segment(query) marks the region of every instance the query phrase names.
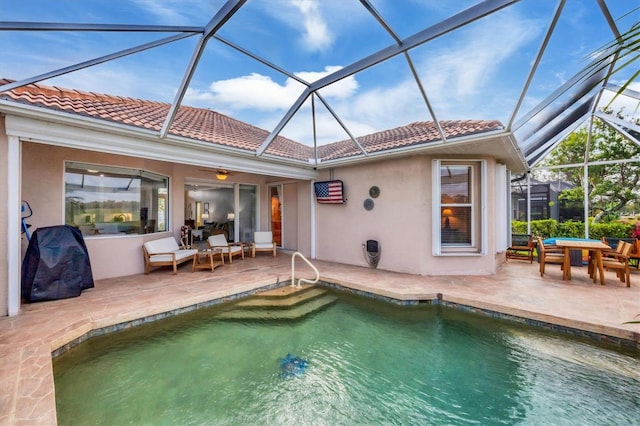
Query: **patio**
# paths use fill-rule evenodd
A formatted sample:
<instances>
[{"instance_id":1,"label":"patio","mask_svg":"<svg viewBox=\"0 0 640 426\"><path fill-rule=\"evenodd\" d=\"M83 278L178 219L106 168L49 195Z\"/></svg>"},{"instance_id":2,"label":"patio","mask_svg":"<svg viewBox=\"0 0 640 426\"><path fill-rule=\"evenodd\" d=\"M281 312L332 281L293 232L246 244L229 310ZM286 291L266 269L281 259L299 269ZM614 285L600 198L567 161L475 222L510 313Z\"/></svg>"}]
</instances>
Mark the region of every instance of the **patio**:
<instances>
[{"instance_id":1,"label":"patio","mask_svg":"<svg viewBox=\"0 0 640 426\"><path fill-rule=\"evenodd\" d=\"M170 268L154 271L147 275L137 275L97 281L95 288L86 291L78 298L24 305L19 316L0 318L0 355L2 362L0 369L0 424L55 424L55 401L51 352L93 330L177 310L216 299L224 299L290 279L291 254L280 252L276 258L265 255L239 260L215 270L191 272L191 265L181 266L177 275L172 275ZM368 292L403 300L441 298L444 302L459 304L509 315L632 341L640 348L640 324L622 324L640 314L640 270L632 270L631 289L618 281L612 272L606 272L606 286L594 284L588 276L586 267L573 267L571 281L563 281L561 269L556 265L548 266L544 279L539 276L538 265L516 260L504 264L495 276L416 276L326 262L312 262L320 270L321 280L359 291ZM313 277L312 272L302 261L296 264L296 276Z\"/></svg>"}]
</instances>

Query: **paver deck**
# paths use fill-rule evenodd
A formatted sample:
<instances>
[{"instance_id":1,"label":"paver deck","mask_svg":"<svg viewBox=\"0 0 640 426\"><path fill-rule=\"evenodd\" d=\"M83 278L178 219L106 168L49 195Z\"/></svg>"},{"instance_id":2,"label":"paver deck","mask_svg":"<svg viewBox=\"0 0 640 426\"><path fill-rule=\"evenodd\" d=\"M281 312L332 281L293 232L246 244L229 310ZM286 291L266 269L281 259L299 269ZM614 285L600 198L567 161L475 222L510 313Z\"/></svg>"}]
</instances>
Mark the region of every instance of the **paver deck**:
<instances>
[{"instance_id":1,"label":"paver deck","mask_svg":"<svg viewBox=\"0 0 640 426\"><path fill-rule=\"evenodd\" d=\"M93 330L164 313L266 287L290 279L291 255L280 252L277 257L262 256L240 260L211 272L207 270L192 272L190 265L182 266L176 276L169 269L153 271L150 275L138 275L97 281L95 288L85 291L77 298L23 305L20 315L0 318L0 425L56 425L55 400L51 355L53 351ZM640 314L640 271L632 271L631 288L618 281L613 272L606 272L606 286L594 284L587 274L586 267L573 268L571 281L562 281L562 273L557 265L548 266L544 277L539 276L538 265L516 260L507 263L493 276L419 276L318 261L312 262L320 271L322 280L352 289L405 300L441 298L442 300L629 340L640 346L640 324L623 324ZM296 275L313 277L313 272L301 262L296 268Z\"/></svg>"}]
</instances>

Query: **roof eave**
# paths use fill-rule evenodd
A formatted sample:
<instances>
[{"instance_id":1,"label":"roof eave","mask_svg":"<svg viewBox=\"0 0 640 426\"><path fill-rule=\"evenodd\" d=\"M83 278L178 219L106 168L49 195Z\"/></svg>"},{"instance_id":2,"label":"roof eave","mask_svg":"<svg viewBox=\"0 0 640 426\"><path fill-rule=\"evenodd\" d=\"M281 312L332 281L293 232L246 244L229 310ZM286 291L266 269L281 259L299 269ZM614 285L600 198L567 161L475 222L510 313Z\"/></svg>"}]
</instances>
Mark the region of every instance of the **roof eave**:
<instances>
[{"instance_id":1,"label":"roof eave","mask_svg":"<svg viewBox=\"0 0 640 426\"><path fill-rule=\"evenodd\" d=\"M450 148L454 148L463 145L468 146L471 144L482 144L500 139L503 145L509 148L509 152L503 152L504 155L486 154L495 158L502 163L505 163L509 169L515 172L523 172L529 169L523 154L520 150L513 134L503 129L497 130L459 137L454 139L447 139L447 141L437 141L416 145L391 149L378 152L369 152L367 156L361 154L345 158L319 161L316 167L320 170L340 166L346 166L355 164L359 164L365 161L379 161L385 159L397 158L405 156L430 154L441 155L449 155L445 152ZM471 155L482 155L474 151Z\"/></svg>"},{"instance_id":2,"label":"roof eave","mask_svg":"<svg viewBox=\"0 0 640 426\"><path fill-rule=\"evenodd\" d=\"M203 167L231 169L235 171L287 178L310 180L317 176L317 172L306 163L273 156L257 159L254 151L223 146L208 142L172 135L160 139L158 131L108 121L101 119L31 105L27 105L0 99L0 112L6 115L13 124L7 126L7 134L12 134L20 137L24 140L74 148L186 164ZM55 133L21 122L25 120L36 120L51 125L68 126L66 132L58 128ZM84 141L78 134L83 131L91 132L93 137ZM74 140L65 140L65 133ZM120 136L116 140L113 135Z\"/></svg>"}]
</instances>

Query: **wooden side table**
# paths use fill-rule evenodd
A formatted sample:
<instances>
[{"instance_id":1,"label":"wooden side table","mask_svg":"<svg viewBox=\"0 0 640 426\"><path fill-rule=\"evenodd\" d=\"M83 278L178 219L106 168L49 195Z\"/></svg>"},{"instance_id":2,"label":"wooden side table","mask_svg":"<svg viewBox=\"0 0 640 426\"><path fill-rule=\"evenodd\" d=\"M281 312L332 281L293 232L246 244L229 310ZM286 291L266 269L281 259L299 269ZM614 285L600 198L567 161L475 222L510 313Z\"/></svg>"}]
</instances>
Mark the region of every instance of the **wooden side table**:
<instances>
[{"instance_id":1,"label":"wooden side table","mask_svg":"<svg viewBox=\"0 0 640 426\"><path fill-rule=\"evenodd\" d=\"M209 269L213 272L217 266L218 267L224 265L224 259L222 251L218 249L209 249L205 250L198 251L194 258L193 262L192 271L195 271L201 269ZM215 262L215 258L216 254L220 256L220 260Z\"/></svg>"}]
</instances>

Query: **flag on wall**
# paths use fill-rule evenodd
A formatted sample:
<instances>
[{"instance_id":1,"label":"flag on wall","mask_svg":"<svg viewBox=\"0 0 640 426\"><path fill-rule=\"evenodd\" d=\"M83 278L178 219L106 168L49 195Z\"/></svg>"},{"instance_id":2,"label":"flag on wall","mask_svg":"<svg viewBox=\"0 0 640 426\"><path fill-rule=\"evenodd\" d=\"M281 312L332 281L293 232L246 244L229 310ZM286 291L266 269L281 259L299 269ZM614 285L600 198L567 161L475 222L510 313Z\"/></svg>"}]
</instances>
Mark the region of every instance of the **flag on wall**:
<instances>
[{"instance_id":1,"label":"flag on wall","mask_svg":"<svg viewBox=\"0 0 640 426\"><path fill-rule=\"evenodd\" d=\"M314 187L317 203L339 204L344 203L343 192L343 182L340 180L334 180L328 181L318 182L314 183Z\"/></svg>"}]
</instances>

